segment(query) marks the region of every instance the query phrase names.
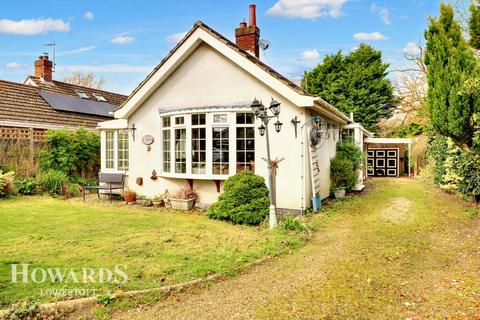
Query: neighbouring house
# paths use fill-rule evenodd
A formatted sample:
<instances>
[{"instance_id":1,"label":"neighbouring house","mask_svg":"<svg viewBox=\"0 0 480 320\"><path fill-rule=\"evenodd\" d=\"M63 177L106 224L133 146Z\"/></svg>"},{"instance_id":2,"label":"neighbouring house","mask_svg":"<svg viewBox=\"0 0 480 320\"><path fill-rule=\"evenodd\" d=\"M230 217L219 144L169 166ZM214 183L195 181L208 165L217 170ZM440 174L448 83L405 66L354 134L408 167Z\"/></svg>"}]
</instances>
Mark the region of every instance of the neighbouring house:
<instances>
[{"instance_id":1,"label":"neighbouring house","mask_svg":"<svg viewBox=\"0 0 480 320\"><path fill-rule=\"evenodd\" d=\"M93 131L96 127L98 122L114 118L111 112L124 102L127 97L123 95L96 89L88 88L54 80L52 76L53 72L53 64L45 54L35 61L35 76L29 76L23 84L8 81L0 80L0 167L11 167L15 168L24 167L34 167L36 151L41 147L45 139L45 133L47 129L75 128L83 127Z\"/></svg>"},{"instance_id":2,"label":"neighbouring house","mask_svg":"<svg viewBox=\"0 0 480 320\"><path fill-rule=\"evenodd\" d=\"M236 45L202 22L196 22L191 30L132 93L124 104L114 112L114 120L99 123L102 144L101 167L102 172L125 172L127 176L127 187L149 198L163 193L166 189L173 192L188 183L199 195L199 203L206 205L215 202L227 178L244 170L251 170L267 179L266 140L256 128L261 124L253 115L250 106L255 97L268 107L272 98L282 103L279 119L284 125L278 134L270 124L270 144L272 159L279 159L276 174L276 205L279 211L302 212L312 206L312 200L328 197L330 193L330 161L335 155L336 143L341 137L342 128L352 121L347 116L320 98L309 94L301 88L259 60L259 44L260 30L256 24L255 5L250 5L250 23L242 22L235 31Z\"/></svg>"}]
</instances>

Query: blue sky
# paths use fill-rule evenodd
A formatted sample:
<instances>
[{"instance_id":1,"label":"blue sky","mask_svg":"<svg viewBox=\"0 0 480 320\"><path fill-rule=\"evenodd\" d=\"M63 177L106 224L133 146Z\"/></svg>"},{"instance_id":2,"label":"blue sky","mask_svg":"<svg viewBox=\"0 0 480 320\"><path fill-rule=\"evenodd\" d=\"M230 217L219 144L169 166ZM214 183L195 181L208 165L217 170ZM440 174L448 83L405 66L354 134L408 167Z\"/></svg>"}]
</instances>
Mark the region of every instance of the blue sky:
<instances>
[{"instance_id":1,"label":"blue sky","mask_svg":"<svg viewBox=\"0 0 480 320\"><path fill-rule=\"evenodd\" d=\"M227 37L234 40L234 30L243 19L248 20L248 6L252 1L176 0L166 0L66 1L36 0L32 1L10 1L2 3L0 15L0 79L22 82L33 70L33 61L43 52L52 52L43 44L55 42L57 71L53 76L58 79L72 71L91 71L106 79L106 89L128 94L168 52L183 33L191 28L196 20L201 20ZM393 68L398 68L406 64L403 54L404 48L412 48L412 43L423 43L423 32L427 24L428 16L437 14L440 1L432 0L304 0L257 0L257 24L261 30L261 38L269 40L272 46L260 55L262 60L289 78L299 79L304 70L310 69L326 54L341 50L348 52L364 41L382 50L385 60L391 63Z\"/></svg>"}]
</instances>

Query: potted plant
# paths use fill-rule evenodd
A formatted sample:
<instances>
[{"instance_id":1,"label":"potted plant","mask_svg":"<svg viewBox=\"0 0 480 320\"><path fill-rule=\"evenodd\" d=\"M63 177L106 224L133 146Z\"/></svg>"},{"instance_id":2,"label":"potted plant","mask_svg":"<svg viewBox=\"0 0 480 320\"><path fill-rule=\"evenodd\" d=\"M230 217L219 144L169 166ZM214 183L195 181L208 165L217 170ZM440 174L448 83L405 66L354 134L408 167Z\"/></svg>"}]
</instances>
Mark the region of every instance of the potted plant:
<instances>
[{"instance_id":1,"label":"potted plant","mask_svg":"<svg viewBox=\"0 0 480 320\"><path fill-rule=\"evenodd\" d=\"M356 179L356 175L354 170L352 162L350 160L342 159L336 157L331 160L331 174L333 186L333 191L336 198L341 198L346 196L346 190L351 188L355 185Z\"/></svg>"},{"instance_id":2,"label":"potted plant","mask_svg":"<svg viewBox=\"0 0 480 320\"><path fill-rule=\"evenodd\" d=\"M173 209L184 210L192 210L194 206L195 200L197 199L197 195L195 191L189 186L188 186L180 188L180 189L175 193L168 198L168 200L170 204Z\"/></svg>"},{"instance_id":3,"label":"potted plant","mask_svg":"<svg viewBox=\"0 0 480 320\"><path fill-rule=\"evenodd\" d=\"M129 203L134 203L136 201L137 195L135 191L127 190L126 189L123 193L123 197L126 202Z\"/></svg>"},{"instance_id":4,"label":"potted plant","mask_svg":"<svg viewBox=\"0 0 480 320\"><path fill-rule=\"evenodd\" d=\"M155 196L152 200L153 206L157 207L161 207L164 203L163 198L160 196Z\"/></svg>"}]
</instances>

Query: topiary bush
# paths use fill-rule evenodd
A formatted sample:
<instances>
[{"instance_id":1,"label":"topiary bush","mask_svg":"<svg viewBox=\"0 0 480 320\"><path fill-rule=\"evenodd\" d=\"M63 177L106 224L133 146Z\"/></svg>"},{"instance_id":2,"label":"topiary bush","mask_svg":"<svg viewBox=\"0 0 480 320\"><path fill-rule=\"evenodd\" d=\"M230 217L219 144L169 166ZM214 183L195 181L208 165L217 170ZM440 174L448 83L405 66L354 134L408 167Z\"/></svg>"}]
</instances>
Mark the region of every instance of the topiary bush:
<instances>
[{"instance_id":1,"label":"topiary bush","mask_svg":"<svg viewBox=\"0 0 480 320\"><path fill-rule=\"evenodd\" d=\"M209 207L207 214L209 218L214 219L228 221L238 224L257 225L261 223L269 214L269 192L263 178L249 171L244 171L231 177L225 181L223 193L219 197L219 201Z\"/></svg>"}]
</instances>

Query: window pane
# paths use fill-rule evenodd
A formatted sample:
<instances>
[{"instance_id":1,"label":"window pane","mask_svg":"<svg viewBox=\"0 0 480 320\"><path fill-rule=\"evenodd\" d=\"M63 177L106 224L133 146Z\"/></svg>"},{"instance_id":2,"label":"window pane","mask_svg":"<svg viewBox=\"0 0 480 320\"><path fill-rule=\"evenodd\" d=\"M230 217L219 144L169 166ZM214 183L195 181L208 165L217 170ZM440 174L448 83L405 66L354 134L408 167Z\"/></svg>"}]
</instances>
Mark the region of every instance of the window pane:
<instances>
[{"instance_id":1,"label":"window pane","mask_svg":"<svg viewBox=\"0 0 480 320\"><path fill-rule=\"evenodd\" d=\"M171 131L169 130L164 130L163 133L163 171L166 172L170 172L171 170Z\"/></svg>"},{"instance_id":2,"label":"window pane","mask_svg":"<svg viewBox=\"0 0 480 320\"><path fill-rule=\"evenodd\" d=\"M118 161L118 169L121 170L128 170L129 163L129 159L128 155L129 151L128 142L128 131L126 130L119 130L117 134L117 143L118 157L117 155Z\"/></svg>"},{"instance_id":3,"label":"window pane","mask_svg":"<svg viewBox=\"0 0 480 320\"><path fill-rule=\"evenodd\" d=\"M186 173L186 129L175 129L175 172L178 173Z\"/></svg>"},{"instance_id":4,"label":"window pane","mask_svg":"<svg viewBox=\"0 0 480 320\"><path fill-rule=\"evenodd\" d=\"M237 113L236 118L236 123L239 124L254 124L254 117L253 113Z\"/></svg>"},{"instance_id":5,"label":"window pane","mask_svg":"<svg viewBox=\"0 0 480 320\"><path fill-rule=\"evenodd\" d=\"M205 154L206 138L205 140L206 132L206 128L193 128L192 131L192 173L198 174L202 174L206 173L206 159Z\"/></svg>"},{"instance_id":6,"label":"window pane","mask_svg":"<svg viewBox=\"0 0 480 320\"><path fill-rule=\"evenodd\" d=\"M236 148L236 154L237 152L236 161L236 168L237 172L248 170L254 171L254 160L255 156L254 151L255 147L254 132L254 127L237 127ZM245 118L248 119L248 113Z\"/></svg>"},{"instance_id":7,"label":"window pane","mask_svg":"<svg viewBox=\"0 0 480 320\"><path fill-rule=\"evenodd\" d=\"M114 132L112 131L106 131L106 142L105 140L106 146L106 160L105 167L109 169L114 169Z\"/></svg>"},{"instance_id":8,"label":"window pane","mask_svg":"<svg viewBox=\"0 0 480 320\"><path fill-rule=\"evenodd\" d=\"M206 123L206 115L204 114L193 114L192 117L192 125L205 125Z\"/></svg>"},{"instance_id":9,"label":"window pane","mask_svg":"<svg viewBox=\"0 0 480 320\"><path fill-rule=\"evenodd\" d=\"M175 124L178 125L184 124L184 117L176 117L175 120Z\"/></svg>"},{"instance_id":10,"label":"window pane","mask_svg":"<svg viewBox=\"0 0 480 320\"><path fill-rule=\"evenodd\" d=\"M212 158L213 166L212 168L213 174L229 174L229 168L228 164L229 158L229 150L228 135L229 128L224 127L222 128L212 128L213 133L212 146L213 144L212 154Z\"/></svg>"},{"instance_id":11,"label":"window pane","mask_svg":"<svg viewBox=\"0 0 480 320\"><path fill-rule=\"evenodd\" d=\"M170 117L163 117L162 120L162 124L164 128L170 127L171 123L170 122Z\"/></svg>"}]
</instances>

